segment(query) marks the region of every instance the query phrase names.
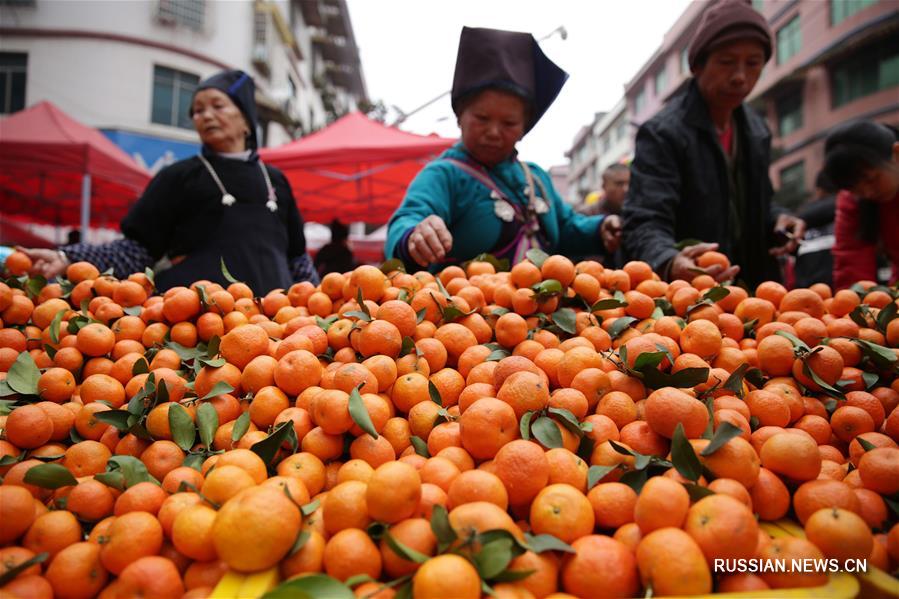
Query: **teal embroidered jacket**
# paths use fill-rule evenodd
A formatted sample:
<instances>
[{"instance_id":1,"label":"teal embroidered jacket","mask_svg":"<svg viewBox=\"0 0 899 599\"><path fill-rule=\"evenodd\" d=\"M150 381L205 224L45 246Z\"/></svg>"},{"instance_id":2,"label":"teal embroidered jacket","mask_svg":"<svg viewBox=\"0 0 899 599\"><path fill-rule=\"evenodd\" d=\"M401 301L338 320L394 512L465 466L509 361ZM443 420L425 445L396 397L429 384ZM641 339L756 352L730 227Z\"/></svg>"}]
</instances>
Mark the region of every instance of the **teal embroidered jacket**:
<instances>
[{"instance_id":1,"label":"teal embroidered jacket","mask_svg":"<svg viewBox=\"0 0 899 599\"><path fill-rule=\"evenodd\" d=\"M408 187L404 200L389 221L385 252L387 258L403 258L405 253L397 247L401 241L405 242L408 231L432 213L442 218L453 236L453 244L445 265L432 265L432 269L469 260L480 254L494 250L500 237L503 223L494 213L494 202L489 188L444 158L451 158L462 161L471 161L460 141L422 169ZM528 163L534 176L539 177L550 198L545 198L550 209L539 217L543 234L550 247L543 248L549 253L563 254L575 260L604 253L599 228L603 215L587 216L576 213L558 196L548 174L536 165ZM508 198L523 205L528 203L525 173L513 157L488 170L491 176ZM538 197L542 192L538 184L536 190Z\"/></svg>"}]
</instances>

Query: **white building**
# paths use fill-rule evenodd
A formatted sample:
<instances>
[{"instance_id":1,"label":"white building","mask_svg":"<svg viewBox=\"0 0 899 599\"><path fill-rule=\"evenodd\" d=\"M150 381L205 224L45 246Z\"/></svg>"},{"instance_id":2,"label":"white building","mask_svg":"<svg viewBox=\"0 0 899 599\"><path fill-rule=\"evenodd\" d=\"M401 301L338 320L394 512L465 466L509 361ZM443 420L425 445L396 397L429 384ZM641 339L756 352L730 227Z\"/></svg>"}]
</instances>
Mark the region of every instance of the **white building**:
<instances>
[{"instance_id":1,"label":"white building","mask_svg":"<svg viewBox=\"0 0 899 599\"><path fill-rule=\"evenodd\" d=\"M597 188L596 169L596 140L593 134L593 126L603 117L604 113L600 112L595 114L593 122L581 128L576 135L571 147L565 154L570 160L567 178L567 193L566 202L575 205L581 203L586 195Z\"/></svg>"},{"instance_id":2,"label":"white building","mask_svg":"<svg viewBox=\"0 0 899 599\"><path fill-rule=\"evenodd\" d=\"M630 159L633 153L634 142L630 126L626 100L622 98L610 111L595 113L592 123L580 129L571 147L566 153L570 160L568 176L568 196L565 200L572 204L582 203L587 195L601 188L603 171L611 164Z\"/></svg>"},{"instance_id":3,"label":"white building","mask_svg":"<svg viewBox=\"0 0 899 599\"><path fill-rule=\"evenodd\" d=\"M345 0L5 0L0 3L0 113L9 113L47 99L81 122L101 129L115 142L152 170L196 152L199 143L187 112L194 88L200 80L222 69L242 69L253 76L257 84L261 145L278 145L327 125L328 121L368 100Z\"/></svg>"},{"instance_id":4,"label":"white building","mask_svg":"<svg viewBox=\"0 0 899 599\"><path fill-rule=\"evenodd\" d=\"M598 121L593 128L593 134L596 140L596 159L595 164L597 181L601 184L602 173L609 165L631 159L634 149L634 141L630 126L626 100L622 97L617 104Z\"/></svg>"}]
</instances>

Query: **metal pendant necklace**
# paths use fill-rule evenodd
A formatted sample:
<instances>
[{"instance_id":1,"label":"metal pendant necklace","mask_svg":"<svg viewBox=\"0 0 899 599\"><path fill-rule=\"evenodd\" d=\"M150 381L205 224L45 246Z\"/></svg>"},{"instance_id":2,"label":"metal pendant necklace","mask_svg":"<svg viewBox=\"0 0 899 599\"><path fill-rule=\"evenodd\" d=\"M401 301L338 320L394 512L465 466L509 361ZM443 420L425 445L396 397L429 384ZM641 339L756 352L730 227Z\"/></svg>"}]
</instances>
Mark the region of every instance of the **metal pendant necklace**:
<instances>
[{"instance_id":1,"label":"metal pendant necklace","mask_svg":"<svg viewBox=\"0 0 899 599\"><path fill-rule=\"evenodd\" d=\"M226 190L223 184L212 166L209 162L202 154L198 154L198 156L219 188L222 195L221 203L226 206L231 206L236 202L236 198ZM267 196L266 207L272 212L277 211L277 198L268 173L261 160L257 160L258 164L264 178L267 190Z\"/></svg>"}]
</instances>

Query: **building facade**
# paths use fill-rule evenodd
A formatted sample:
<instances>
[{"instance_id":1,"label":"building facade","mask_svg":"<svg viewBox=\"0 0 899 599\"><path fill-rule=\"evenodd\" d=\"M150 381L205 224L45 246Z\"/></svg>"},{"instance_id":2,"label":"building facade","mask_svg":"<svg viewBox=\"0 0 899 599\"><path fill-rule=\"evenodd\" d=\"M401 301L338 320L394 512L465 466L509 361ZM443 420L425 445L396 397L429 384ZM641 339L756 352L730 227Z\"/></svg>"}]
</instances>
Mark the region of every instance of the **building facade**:
<instances>
[{"instance_id":1,"label":"building facade","mask_svg":"<svg viewBox=\"0 0 899 599\"><path fill-rule=\"evenodd\" d=\"M856 119L870 119L899 126L899 3L895 0L765 0L754 4L767 19L775 36L774 54L753 93L752 104L766 116L773 135L771 177L780 201L789 206L799 203L814 190L814 181L823 164L825 138L835 126Z\"/></svg>"},{"instance_id":2,"label":"building facade","mask_svg":"<svg viewBox=\"0 0 899 599\"><path fill-rule=\"evenodd\" d=\"M256 79L260 127L258 133L261 145L278 145L315 130L367 100L364 81L345 0L133 0L129 2L32 0L0 0L0 114L8 114L47 99L81 122L96 127L152 171L195 152L199 143L189 115L190 100L199 81L222 69L243 69Z\"/></svg>"},{"instance_id":3,"label":"building facade","mask_svg":"<svg viewBox=\"0 0 899 599\"><path fill-rule=\"evenodd\" d=\"M633 152L633 135L627 103L623 97L610 111L596 113L593 122L579 131L571 148L566 154L571 161L568 176L568 194L566 199L569 203L576 204L583 202L586 196L602 187L602 174L610 164L631 160Z\"/></svg>"},{"instance_id":4,"label":"building facade","mask_svg":"<svg viewBox=\"0 0 899 599\"><path fill-rule=\"evenodd\" d=\"M899 3L895 0L752 0L753 6L765 16L774 34L774 52L749 100L753 107L766 117L772 134L772 160L770 175L780 203L792 207L802 202L812 191L815 178L823 163L825 137L835 126L854 119L871 119L899 125ZM693 1L664 37L661 46L626 86L626 100L634 125L638 126L656 114L667 100L683 88L690 76L687 55L692 35L701 17L706 3Z\"/></svg>"},{"instance_id":5,"label":"building facade","mask_svg":"<svg viewBox=\"0 0 899 599\"><path fill-rule=\"evenodd\" d=\"M567 203L574 205L581 203L587 194L597 189L596 168L596 140L593 134L593 127L605 113L595 113L593 122L581 128L576 135L571 147L566 153L569 163L567 178L567 194L563 197Z\"/></svg>"}]
</instances>

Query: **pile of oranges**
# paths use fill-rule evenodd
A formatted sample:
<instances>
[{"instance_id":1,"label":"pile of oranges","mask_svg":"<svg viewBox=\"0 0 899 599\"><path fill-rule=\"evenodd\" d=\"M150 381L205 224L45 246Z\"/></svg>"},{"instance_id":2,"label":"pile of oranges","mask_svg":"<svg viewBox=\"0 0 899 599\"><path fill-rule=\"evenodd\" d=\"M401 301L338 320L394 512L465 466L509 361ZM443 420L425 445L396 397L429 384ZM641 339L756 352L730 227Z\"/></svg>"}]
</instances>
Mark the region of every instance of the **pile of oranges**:
<instances>
[{"instance_id":1,"label":"pile of oranges","mask_svg":"<svg viewBox=\"0 0 899 599\"><path fill-rule=\"evenodd\" d=\"M561 597L681 595L823 585L826 572L715 572L715 559L867 559L869 565L892 573L899 565L899 323L896 290L865 282L834 294L825 284L791 291L771 281L750 290L698 273L694 280L665 283L642 261L614 270L537 251L504 273L487 257L434 274L367 265L257 297L246 284L202 281L155 295L152 271L119 280L85 262L72 264L58 283L26 276L18 255L10 258L17 274L0 283L0 593L23 598L208 597L227 570L249 573L277 568L286 592L331 597ZM803 525L806 538L770 538L758 524L787 517ZM699 265L725 264L727 257L710 251Z\"/></svg>"}]
</instances>

